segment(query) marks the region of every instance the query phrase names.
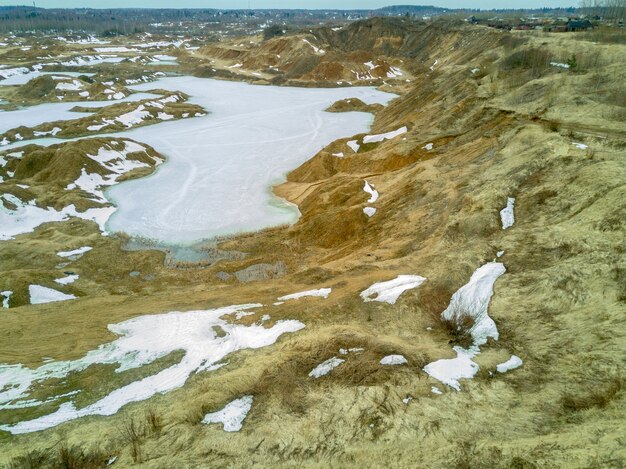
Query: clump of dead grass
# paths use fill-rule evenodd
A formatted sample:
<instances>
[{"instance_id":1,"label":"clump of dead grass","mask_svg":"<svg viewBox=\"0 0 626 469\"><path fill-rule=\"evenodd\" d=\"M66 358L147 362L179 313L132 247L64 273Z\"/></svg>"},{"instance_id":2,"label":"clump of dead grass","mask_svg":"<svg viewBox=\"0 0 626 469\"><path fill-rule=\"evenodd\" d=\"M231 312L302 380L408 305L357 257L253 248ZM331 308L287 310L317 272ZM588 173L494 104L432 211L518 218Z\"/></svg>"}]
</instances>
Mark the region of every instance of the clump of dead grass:
<instances>
[{"instance_id":1,"label":"clump of dead grass","mask_svg":"<svg viewBox=\"0 0 626 469\"><path fill-rule=\"evenodd\" d=\"M575 393L567 393L561 397L561 405L564 410L570 412L575 412L582 411L594 408L605 408L615 399L621 391L623 386L623 379L619 375L612 378L609 382L602 385L598 385L586 392L574 394Z\"/></svg>"},{"instance_id":2,"label":"clump of dead grass","mask_svg":"<svg viewBox=\"0 0 626 469\"><path fill-rule=\"evenodd\" d=\"M14 458L6 465L7 469L40 469L44 468L55 469L97 469L105 467L110 459L110 455L99 449L93 449L87 450L77 446L70 446L63 444L57 449L51 449L44 451L29 451L22 455Z\"/></svg>"}]
</instances>

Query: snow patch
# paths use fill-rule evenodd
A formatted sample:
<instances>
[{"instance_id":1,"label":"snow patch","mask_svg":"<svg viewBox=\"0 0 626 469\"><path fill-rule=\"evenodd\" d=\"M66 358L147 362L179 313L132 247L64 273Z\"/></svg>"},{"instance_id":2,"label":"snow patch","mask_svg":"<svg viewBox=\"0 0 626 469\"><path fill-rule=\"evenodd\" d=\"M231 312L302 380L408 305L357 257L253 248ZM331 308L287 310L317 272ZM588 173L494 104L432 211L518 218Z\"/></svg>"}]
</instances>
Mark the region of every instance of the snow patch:
<instances>
[{"instance_id":1,"label":"snow patch","mask_svg":"<svg viewBox=\"0 0 626 469\"><path fill-rule=\"evenodd\" d=\"M91 251L93 248L89 246L85 246L74 250L58 252L57 256L61 257L66 258L77 256L81 256L87 252Z\"/></svg>"},{"instance_id":2,"label":"snow patch","mask_svg":"<svg viewBox=\"0 0 626 469\"><path fill-rule=\"evenodd\" d=\"M38 285L29 285L30 304L39 304L69 300L78 298L76 296L69 294L65 294L56 290Z\"/></svg>"},{"instance_id":3,"label":"snow patch","mask_svg":"<svg viewBox=\"0 0 626 469\"><path fill-rule=\"evenodd\" d=\"M328 374L334 369L346 361L337 357L333 357L323 362L313 369L309 374L309 376L315 379L319 378Z\"/></svg>"},{"instance_id":4,"label":"snow patch","mask_svg":"<svg viewBox=\"0 0 626 469\"><path fill-rule=\"evenodd\" d=\"M473 345L466 349L456 346L452 349L457 353L457 358L437 360L425 366L424 371L432 377L459 391L460 387L459 380L472 378L480 367L472 360L480 351L479 347L487 342L488 337L498 341L499 334L495 323L488 313L488 307L492 296L495 282L506 270L502 263L491 262L484 265L475 271L471 277L469 282L454 293L448 306L441 315L444 320L457 324L459 328L467 316L474 323L468 331L473 340Z\"/></svg>"},{"instance_id":5,"label":"snow patch","mask_svg":"<svg viewBox=\"0 0 626 469\"><path fill-rule=\"evenodd\" d=\"M368 200L367 202L369 203L373 203L377 201L379 196L379 192L372 188L372 186L367 182L369 181L365 181L365 184L363 190L371 196Z\"/></svg>"},{"instance_id":6,"label":"snow patch","mask_svg":"<svg viewBox=\"0 0 626 469\"><path fill-rule=\"evenodd\" d=\"M502 229L506 230L514 224L514 210L515 198L509 197L507 200L507 206L500 211L500 215L502 224Z\"/></svg>"},{"instance_id":7,"label":"snow patch","mask_svg":"<svg viewBox=\"0 0 626 469\"><path fill-rule=\"evenodd\" d=\"M368 135L363 138L363 144L374 143L378 143L383 141L392 139L409 131L405 125L397 130L381 134L372 135Z\"/></svg>"},{"instance_id":8,"label":"snow patch","mask_svg":"<svg viewBox=\"0 0 626 469\"><path fill-rule=\"evenodd\" d=\"M382 365L399 365L408 364L407 360L404 356L400 355L389 355L382 358L379 363Z\"/></svg>"},{"instance_id":9,"label":"snow patch","mask_svg":"<svg viewBox=\"0 0 626 469\"><path fill-rule=\"evenodd\" d=\"M321 288L323 289L312 290L295 293L283 296L276 299L279 301L285 301L294 299L298 299L304 297L317 297L328 298L331 292L332 288Z\"/></svg>"},{"instance_id":10,"label":"snow patch","mask_svg":"<svg viewBox=\"0 0 626 469\"><path fill-rule=\"evenodd\" d=\"M55 279L55 282L62 285L67 285L73 283L77 280L79 279L79 275L76 274L72 274L58 279Z\"/></svg>"},{"instance_id":11,"label":"snow patch","mask_svg":"<svg viewBox=\"0 0 626 469\"><path fill-rule=\"evenodd\" d=\"M522 366L523 362L521 358L513 354L507 361L497 365L496 368L497 372L502 373L506 373L506 372L517 368Z\"/></svg>"},{"instance_id":12,"label":"snow patch","mask_svg":"<svg viewBox=\"0 0 626 469\"><path fill-rule=\"evenodd\" d=\"M360 148L360 145L359 145L357 140L352 140L347 142L347 146L351 149L357 154Z\"/></svg>"},{"instance_id":13,"label":"snow patch","mask_svg":"<svg viewBox=\"0 0 626 469\"><path fill-rule=\"evenodd\" d=\"M361 293L360 295L364 302L368 302L372 301L385 302L390 304L394 304L402 293L410 289L416 288L426 281L426 278L415 275L400 275L396 278L389 281L375 283Z\"/></svg>"},{"instance_id":14,"label":"snow patch","mask_svg":"<svg viewBox=\"0 0 626 469\"><path fill-rule=\"evenodd\" d=\"M363 207L363 212L369 217L371 217L376 213L377 209L373 207L365 207L364 209Z\"/></svg>"},{"instance_id":15,"label":"snow patch","mask_svg":"<svg viewBox=\"0 0 626 469\"><path fill-rule=\"evenodd\" d=\"M10 297L12 296L13 292L14 291L7 290L5 291L0 292L0 294L3 298L2 303L2 307L6 309L10 308L9 307Z\"/></svg>"},{"instance_id":16,"label":"snow patch","mask_svg":"<svg viewBox=\"0 0 626 469\"><path fill-rule=\"evenodd\" d=\"M218 423L222 423L224 431L229 432L237 432L242 428L244 419L245 419L252 406L253 400L253 396L249 395L232 401L222 409L213 413L206 414L202 422L203 424Z\"/></svg>"}]
</instances>

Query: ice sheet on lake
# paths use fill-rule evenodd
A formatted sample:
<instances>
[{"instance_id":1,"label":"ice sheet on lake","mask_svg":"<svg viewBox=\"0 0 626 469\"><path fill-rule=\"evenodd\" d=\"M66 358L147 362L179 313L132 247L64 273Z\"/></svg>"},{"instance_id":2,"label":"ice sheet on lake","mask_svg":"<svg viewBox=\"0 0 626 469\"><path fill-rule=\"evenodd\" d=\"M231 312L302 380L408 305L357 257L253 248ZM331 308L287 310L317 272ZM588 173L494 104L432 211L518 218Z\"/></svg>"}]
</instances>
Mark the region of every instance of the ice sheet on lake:
<instances>
[{"instance_id":1,"label":"ice sheet on lake","mask_svg":"<svg viewBox=\"0 0 626 469\"><path fill-rule=\"evenodd\" d=\"M285 301L294 299L298 299L304 297L317 297L328 298L331 292L332 288L320 288L322 289L310 290L282 296L276 299L279 301Z\"/></svg>"},{"instance_id":2,"label":"ice sheet on lake","mask_svg":"<svg viewBox=\"0 0 626 469\"><path fill-rule=\"evenodd\" d=\"M423 277L415 275L399 275L396 279L383 282L375 283L361 293L360 295L364 302L368 302L372 301L385 302L390 304L394 304L403 292L420 286L427 279Z\"/></svg>"},{"instance_id":3,"label":"ice sheet on lake","mask_svg":"<svg viewBox=\"0 0 626 469\"><path fill-rule=\"evenodd\" d=\"M148 144L167 157L168 161L151 177L128 181L110 189L105 196L120 208L107 222L107 230L120 231L168 243L191 243L197 240L295 222L299 215L297 208L272 194L268 188L283 181L286 173L301 164L329 143L343 137L367 131L373 117L365 113L327 113L323 110L338 100L355 97L368 104L379 103L385 104L396 96L366 87L314 89L262 86L190 77L175 77L135 86L138 91L160 88L185 92L191 96L190 101L210 111L208 115L192 119L166 121L157 125L138 128L112 135L133 138ZM39 105L29 109L29 120L39 123L50 118ZM19 116L0 112L0 128L5 125L12 129L14 121L26 122ZM67 112L75 103L58 103L50 106L50 112L59 108L53 106L66 106L64 119L68 119ZM40 145L63 142L59 139L37 140ZM106 222L106 214L101 214L100 221Z\"/></svg>"},{"instance_id":4,"label":"ice sheet on lake","mask_svg":"<svg viewBox=\"0 0 626 469\"><path fill-rule=\"evenodd\" d=\"M202 422L203 424L218 423L222 423L224 431L231 432L237 432L242 428L244 420L251 408L253 403L253 396L249 395L232 401L222 409L213 413L206 414Z\"/></svg>"},{"instance_id":5,"label":"ice sheet on lake","mask_svg":"<svg viewBox=\"0 0 626 469\"><path fill-rule=\"evenodd\" d=\"M277 321L271 329L256 325L245 326L228 322L222 317L262 306L261 304L246 304L208 310L168 313L142 316L109 326L109 330L119 336L116 340L89 352L82 359L47 363L34 370L20 365L0 365L0 410L5 404L16 405L28 398L29 389L37 383L50 378L65 378L69 373L83 371L92 364L118 364L117 373L147 365L180 349L185 353L181 361L163 370L117 389L98 401L80 409L76 408L73 402L63 403L57 411L45 416L11 425L1 425L0 429L16 434L43 430L88 415L112 415L126 404L147 399L158 393L165 393L183 386L192 373L211 369L226 356L239 350L260 348L273 344L282 334L295 332L305 327L303 323L293 320ZM222 337L217 337L215 330L217 326L226 334Z\"/></svg>"},{"instance_id":6,"label":"ice sheet on lake","mask_svg":"<svg viewBox=\"0 0 626 469\"><path fill-rule=\"evenodd\" d=\"M149 144L169 159L154 176L124 183L109 190L106 195L120 207L107 224L110 231L124 231L130 234L172 243L185 243L215 236L259 229L294 222L299 215L296 207L276 197L268 189L283 180L286 173L301 164L333 140L366 131L373 117L364 113L328 113L323 110L338 100L355 97L369 104L387 102L395 96L365 87L325 89L310 89L262 86L189 77L162 79L155 83L135 87L140 90L158 88L181 91L191 96L190 102L200 105L209 111L208 115L192 119L166 122L153 126L138 128L121 134Z\"/></svg>"}]
</instances>

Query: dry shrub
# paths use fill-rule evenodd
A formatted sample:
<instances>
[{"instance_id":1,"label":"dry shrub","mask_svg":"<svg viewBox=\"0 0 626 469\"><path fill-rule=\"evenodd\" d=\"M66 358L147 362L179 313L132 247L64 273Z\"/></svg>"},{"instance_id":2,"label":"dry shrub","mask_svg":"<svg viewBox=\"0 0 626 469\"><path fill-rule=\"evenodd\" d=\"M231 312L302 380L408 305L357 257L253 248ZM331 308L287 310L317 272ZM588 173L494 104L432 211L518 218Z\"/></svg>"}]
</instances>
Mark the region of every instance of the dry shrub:
<instances>
[{"instance_id":1,"label":"dry shrub","mask_svg":"<svg viewBox=\"0 0 626 469\"><path fill-rule=\"evenodd\" d=\"M140 441L145 433L145 428L136 422L131 418L126 418L118 429L124 441L131 447L130 451L134 462L141 462L142 459Z\"/></svg>"},{"instance_id":2,"label":"dry shrub","mask_svg":"<svg viewBox=\"0 0 626 469\"><path fill-rule=\"evenodd\" d=\"M149 408L146 412L146 420L148 428L152 433L159 433L163 427L163 422L161 417L154 408Z\"/></svg>"},{"instance_id":3,"label":"dry shrub","mask_svg":"<svg viewBox=\"0 0 626 469\"><path fill-rule=\"evenodd\" d=\"M621 391L623 383L621 376L616 376L608 383L602 387L598 384L592 391L582 394L565 394L561 400L561 404L564 410L572 412L587 410L593 408L605 408L610 402L616 398L617 394Z\"/></svg>"},{"instance_id":4,"label":"dry shrub","mask_svg":"<svg viewBox=\"0 0 626 469\"><path fill-rule=\"evenodd\" d=\"M95 450L87 451L79 447L63 445L56 451L51 450L43 451L30 451L23 455L13 458L7 465L7 469L38 469L42 468L63 469L94 469L106 467L109 456L100 450Z\"/></svg>"},{"instance_id":5,"label":"dry shrub","mask_svg":"<svg viewBox=\"0 0 626 469\"><path fill-rule=\"evenodd\" d=\"M534 78L541 76L543 72L550 67L550 55L546 51L534 48L530 48L512 53L503 60L502 67L505 70L513 70L518 69L529 70Z\"/></svg>"},{"instance_id":6,"label":"dry shrub","mask_svg":"<svg viewBox=\"0 0 626 469\"><path fill-rule=\"evenodd\" d=\"M419 292L418 304L420 309L427 317L431 319L434 324L439 326L443 325L441 314L447 307L454 292L450 285L439 282L428 282L420 287Z\"/></svg>"},{"instance_id":7,"label":"dry shrub","mask_svg":"<svg viewBox=\"0 0 626 469\"><path fill-rule=\"evenodd\" d=\"M380 365L379 361L382 357L393 354L400 354L406 357L411 367L424 367L430 359L425 352L406 349L399 345L371 336L348 330L334 330L322 336L317 342L300 345L288 356L266 368L250 393L261 398L276 397L282 406L296 414L304 414L308 409L308 392L314 386L339 383L348 386L371 386L389 382L393 374L409 368ZM318 379L311 378L309 374L317 365L333 357L338 357L346 361L325 376ZM363 348L363 352L351 352L344 356L338 352L340 349Z\"/></svg>"}]
</instances>

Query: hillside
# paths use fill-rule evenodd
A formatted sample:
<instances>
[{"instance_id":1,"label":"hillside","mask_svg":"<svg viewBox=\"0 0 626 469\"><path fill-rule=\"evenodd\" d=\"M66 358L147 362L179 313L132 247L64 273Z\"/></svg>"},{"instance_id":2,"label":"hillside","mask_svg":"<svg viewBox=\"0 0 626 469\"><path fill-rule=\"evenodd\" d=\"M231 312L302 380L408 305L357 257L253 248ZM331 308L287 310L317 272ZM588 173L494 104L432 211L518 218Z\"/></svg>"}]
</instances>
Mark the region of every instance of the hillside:
<instances>
[{"instance_id":1,"label":"hillside","mask_svg":"<svg viewBox=\"0 0 626 469\"><path fill-rule=\"evenodd\" d=\"M376 115L370 132L336 140L292 172L273 192L298 206L301 216L297 223L220 239L209 248L210 262L164 265L160 251L129 251L125 236L101 236L98 226L83 219L44 225L0 244L3 277L21 278L15 305L2 319L0 362L38 368L49 356L73 369L61 378L46 375L28 395L45 405L0 410L0 419L9 426L67 409L68 393L86 389L70 412L79 412L120 387L184 365L217 342L233 353L198 365L183 386L101 415L89 415L41 431L15 435L0 431L1 463L16 467L118 467L327 467L588 468L622 467L626 459L623 438L626 418L622 371L626 362L626 256L624 249L626 209L626 46L585 40L584 36L519 31L506 32L449 21L417 22L403 18L372 18L340 28L323 27L273 38L211 42L178 58L188 73L264 84L314 86L374 85L399 96L387 105L366 107ZM27 146L20 162L2 153L21 184L62 185L75 179L87 152L67 142L48 151ZM153 334L178 331L179 337L149 360L140 353L130 363L96 361L82 368L82 358L126 334L133 340L133 326L154 317ZM84 246L94 248L68 266L86 280L73 290L80 300L36 306L25 304L25 286L32 277L53 279L58 273L58 252ZM226 425L208 424L211 415L233 403L244 407L252 402L240 432L225 432ZM240 304L222 313L231 319L196 324L195 313ZM248 343L247 330L276 335L272 347ZM336 113L363 109L363 103L344 100L330 107ZM78 160L56 171L55 159L66 148ZM201 327L212 329L210 345L194 342ZM390 301L370 301L378 288ZM438 366L460 367L445 375ZM304 290L310 297L284 297Z\"/></svg>"}]
</instances>

